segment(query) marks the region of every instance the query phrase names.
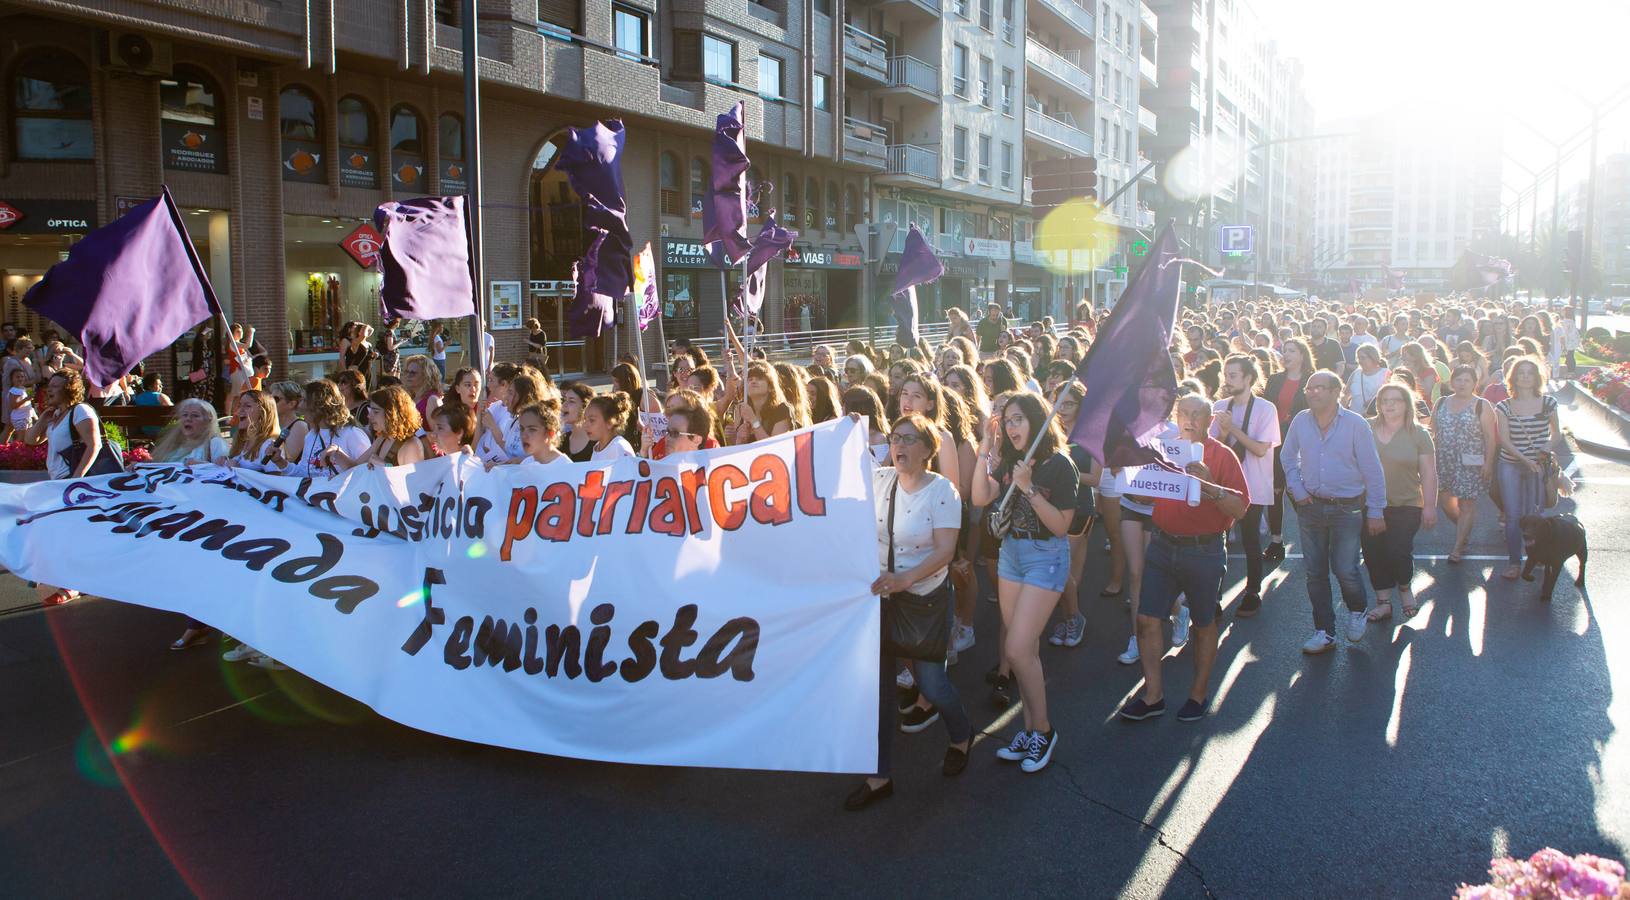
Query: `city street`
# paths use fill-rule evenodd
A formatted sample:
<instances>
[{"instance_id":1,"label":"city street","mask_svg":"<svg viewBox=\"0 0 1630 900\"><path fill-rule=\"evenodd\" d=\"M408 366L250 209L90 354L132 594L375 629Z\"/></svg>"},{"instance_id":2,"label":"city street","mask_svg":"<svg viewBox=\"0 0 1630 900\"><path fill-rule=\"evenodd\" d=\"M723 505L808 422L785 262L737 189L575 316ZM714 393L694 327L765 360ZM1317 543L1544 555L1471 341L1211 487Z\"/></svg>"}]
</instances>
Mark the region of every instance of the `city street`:
<instances>
[{"instance_id":1,"label":"city street","mask_svg":"<svg viewBox=\"0 0 1630 900\"><path fill-rule=\"evenodd\" d=\"M1311 628L1297 551L1274 573L1262 615L1238 622L1226 614L1209 719L1192 725L1165 718L1129 726L1112 717L1138 677L1114 661L1127 635L1122 602L1100 599L1102 549L1088 565L1089 637L1078 649L1043 648L1060 747L1047 771L1027 776L992 756L1014 726L988 704L981 674L994 661L996 606L980 602L979 643L952 672L980 731L969 768L957 781L940 776L941 727L896 739L896 797L858 815L840 807L854 777L608 765L524 754L435 737L398 726L298 676L222 663L217 652L168 652L180 617L100 599L0 618L0 879L11 896L284 896L508 894L841 895L1311 896L1444 897L1461 881L1481 882L1490 854L1527 854L1543 846L1622 857L1630 846L1630 703L1613 688L1630 676L1630 654L1609 651L1630 633L1617 581L1630 578L1630 467L1581 455L1576 510L1594 540L1585 594L1564 577L1550 606L1537 601L1538 584L1503 582L1493 510L1486 503L1468 560L1451 567L1445 527L1419 541L1421 613L1409 625L1372 626L1363 643L1310 659L1297 651ZM1167 662L1169 697L1187 689L1189 653ZM117 750L111 762L96 734Z\"/></svg>"}]
</instances>

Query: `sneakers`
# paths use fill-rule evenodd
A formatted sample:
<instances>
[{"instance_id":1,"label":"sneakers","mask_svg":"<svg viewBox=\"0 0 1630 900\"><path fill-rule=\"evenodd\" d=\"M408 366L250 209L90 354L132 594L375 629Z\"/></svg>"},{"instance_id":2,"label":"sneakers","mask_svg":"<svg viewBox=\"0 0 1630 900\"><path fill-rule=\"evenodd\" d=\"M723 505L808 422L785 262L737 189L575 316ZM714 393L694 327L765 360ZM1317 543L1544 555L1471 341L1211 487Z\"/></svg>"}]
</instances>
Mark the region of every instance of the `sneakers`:
<instances>
[{"instance_id":1,"label":"sneakers","mask_svg":"<svg viewBox=\"0 0 1630 900\"><path fill-rule=\"evenodd\" d=\"M1198 721L1204 718L1206 714L1205 705L1191 698L1183 704L1176 717L1179 722L1191 722Z\"/></svg>"},{"instance_id":2,"label":"sneakers","mask_svg":"<svg viewBox=\"0 0 1630 900\"><path fill-rule=\"evenodd\" d=\"M916 686L913 675L910 669L902 667L897 675L896 682L897 687L901 689L910 689Z\"/></svg>"},{"instance_id":3,"label":"sneakers","mask_svg":"<svg viewBox=\"0 0 1630 900\"><path fill-rule=\"evenodd\" d=\"M1140 697L1136 697L1124 704L1118 714L1121 719L1128 721L1139 721L1163 715L1166 709L1163 699L1151 705L1146 703Z\"/></svg>"},{"instance_id":4,"label":"sneakers","mask_svg":"<svg viewBox=\"0 0 1630 900\"><path fill-rule=\"evenodd\" d=\"M961 774L965 769L968 763L968 753L953 746L947 748L942 763L942 775L949 777L954 777Z\"/></svg>"},{"instance_id":5,"label":"sneakers","mask_svg":"<svg viewBox=\"0 0 1630 900\"><path fill-rule=\"evenodd\" d=\"M1028 755L1033 732L1021 730L1015 734L1011 743L1007 747L998 749L996 754L999 759L1006 761L1019 761L1025 759Z\"/></svg>"},{"instance_id":6,"label":"sneakers","mask_svg":"<svg viewBox=\"0 0 1630 900\"><path fill-rule=\"evenodd\" d=\"M1276 563L1285 560L1285 549L1284 544L1280 541L1274 541L1263 551L1263 561Z\"/></svg>"},{"instance_id":7,"label":"sneakers","mask_svg":"<svg viewBox=\"0 0 1630 900\"><path fill-rule=\"evenodd\" d=\"M1331 649L1335 644L1334 636L1330 633L1320 630L1316 630L1307 642L1302 646L1302 653L1310 655L1315 655L1323 653Z\"/></svg>"},{"instance_id":8,"label":"sneakers","mask_svg":"<svg viewBox=\"0 0 1630 900\"><path fill-rule=\"evenodd\" d=\"M1189 640L1191 623L1191 616L1188 606L1180 606L1179 611L1173 620L1172 641L1174 647L1184 647Z\"/></svg>"},{"instance_id":9,"label":"sneakers","mask_svg":"<svg viewBox=\"0 0 1630 900\"><path fill-rule=\"evenodd\" d=\"M235 647L227 651L222 654L222 659L228 662L239 662L251 660L260 654L256 649L245 643L240 643Z\"/></svg>"},{"instance_id":10,"label":"sneakers","mask_svg":"<svg viewBox=\"0 0 1630 900\"><path fill-rule=\"evenodd\" d=\"M1006 709L1013 704L1013 680L1011 675L998 675L992 686L989 697L992 705L999 709Z\"/></svg>"},{"instance_id":11,"label":"sneakers","mask_svg":"<svg viewBox=\"0 0 1630 900\"><path fill-rule=\"evenodd\" d=\"M940 718L940 714L937 708L932 706L926 709L914 705L910 710L906 712L900 722L899 729L905 733L917 733L926 729Z\"/></svg>"},{"instance_id":12,"label":"sneakers","mask_svg":"<svg viewBox=\"0 0 1630 900\"><path fill-rule=\"evenodd\" d=\"M1045 734L1033 731L1028 751L1020 766L1023 773L1033 773L1045 768L1049 761L1057 741L1056 730L1051 730Z\"/></svg>"},{"instance_id":13,"label":"sneakers","mask_svg":"<svg viewBox=\"0 0 1630 900\"><path fill-rule=\"evenodd\" d=\"M1054 646L1076 647L1083 639L1086 620L1084 616L1079 613L1072 617L1056 624L1053 633L1049 639L1049 643Z\"/></svg>"},{"instance_id":14,"label":"sneakers","mask_svg":"<svg viewBox=\"0 0 1630 900\"><path fill-rule=\"evenodd\" d=\"M1366 611L1349 612L1348 617L1347 636L1350 641L1355 643L1361 641L1365 635L1368 620Z\"/></svg>"},{"instance_id":15,"label":"sneakers","mask_svg":"<svg viewBox=\"0 0 1630 900\"><path fill-rule=\"evenodd\" d=\"M1118 658L1118 662L1124 665L1132 665L1138 663L1140 659L1140 653L1136 637L1135 635L1129 639L1128 648Z\"/></svg>"},{"instance_id":16,"label":"sneakers","mask_svg":"<svg viewBox=\"0 0 1630 900\"><path fill-rule=\"evenodd\" d=\"M1262 602L1260 595L1256 593L1247 593L1242 595L1241 599L1235 614L1237 618L1248 618L1254 616L1260 611Z\"/></svg>"},{"instance_id":17,"label":"sneakers","mask_svg":"<svg viewBox=\"0 0 1630 900\"><path fill-rule=\"evenodd\" d=\"M905 714L914 708L920 693L919 689L914 686L904 689L897 688L897 709L900 714Z\"/></svg>"},{"instance_id":18,"label":"sneakers","mask_svg":"<svg viewBox=\"0 0 1630 900\"><path fill-rule=\"evenodd\" d=\"M258 653L250 662L251 665L272 671L287 671L288 667L284 665L272 658L264 654Z\"/></svg>"},{"instance_id":19,"label":"sneakers","mask_svg":"<svg viewBox=\"0 0 1630 900\"><path fill-rule=\"evenodd\" d=\"M966 625L960 622L955 622L952 628L952 648L959 653L967 650L975 646L976 640L975 629L970 625Z\"/></svg>"}]
</instances>

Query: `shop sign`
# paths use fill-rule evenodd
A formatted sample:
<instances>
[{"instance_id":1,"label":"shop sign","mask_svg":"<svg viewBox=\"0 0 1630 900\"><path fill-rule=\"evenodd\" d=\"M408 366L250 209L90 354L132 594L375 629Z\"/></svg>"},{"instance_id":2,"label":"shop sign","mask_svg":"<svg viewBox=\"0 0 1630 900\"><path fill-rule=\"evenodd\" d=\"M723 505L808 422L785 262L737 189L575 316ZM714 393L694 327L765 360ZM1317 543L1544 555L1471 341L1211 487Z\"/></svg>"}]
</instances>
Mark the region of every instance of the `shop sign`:
<instances>
[{"instance_id":1,"label":"shop sign","mask_svg":"<svg viewBox=\"0 0 1630 900\"><path fill-rule=\"evenodd\" d=\"M97 227L96 205L93 201L77 200L35 200L23 201L27 208L0 200L0 231L22 234L83 234Z\"/></svg>"},{"instance_id":2,"label":"shop sign","mask_svg":"<svg viewBox=\"0 0 1630 900\"><path fill-rule=\"evenodd\" d=\"M167 120L162 122L161 133L164 146L164 159L164 169L222 174L226 172L223 143L219 129L213 126Z\"/></svg>"},{"instance_id":3,"label":"shop sign","mask_svg":"<svg viewBox=\"0 0 1630 900\"><path fill-rule=\"evenodd\" d=\"M700 241L677 239L664 239L663 244L663 265L669 267L692 268L712 268L712 263L707 252L707 244Z\"/></svg>"},{"instance_id":4,"label":"shop sign","mask_svg":"<svg viewBox=\"0 0 1630 900\"><path fill-rule=\"evenodd\" d=\"M326 182L326 172L323 161L323 152L320 144L300 140L284 139L282 150L283 180L292 182L322 184Z\"/></svg>"},{"instance_id":5,"label":"shop sign","mask_svg":"<svg viewBox=\"0 0 1630 900\"><path fill-rule=\"evenodd\" d=\"M468 193L468 185L465 168L461 161L454 160L444 162L441 172L440 189L443 196L450 196Z\"/></svg>"},{"instance_id":6,"label":"shop sign","mask_svg":"<svg viewBox=\"0 0 1630 900\"><path fill-rule=\"evenodd\" d=\"M365 150L355 149L342 150L340 165L340 185L346 187L371 188L377 187L376 163L373 154Z\"/></svg>"},{"instance_id":7,"label":"shop sign","mask_svg":"<svg viewBox=\"0 0 1630 900\"><path fill-rule=\"evenodd\" d=\"M1005 241L968 237L963 240L963 251L966 256L1003 260L1009 259L1011 255L1011 249L1009 243Z\"/></svg>"},{"instance_id":8,"label":"shop sign","mask_svg":"<svg viewBox=\"0 0 1630 900\"><path fill-rule=\"evenodd\" d=\"M115 196L115 220L121 218L127 213L146 201L151 198L134 197L128 196Z\"/></svg>"},{"instance_id":9,"label":"shop sign","mask_svg":"<svg viewBox=\"0 0 1630 900\"><path fill-rule=\"evenodd\" d=\"M1015 241L1013 245L1013 256L1014 260L1022 263L1032 264L1036 262L1036 255L1033 248L1033 242L1029 241Z\"/></svg>"},{"instance_id":10,"label":"shop sign","mask_svg":"<svg viewBox=\"0 0 1630 900\"><path fill-rule=\"evenodd\" d=\"M784 259L785 265L814 268L855 269L861 268L864 262L859 254L842 252L826 249L794 246L787 251Z\"/></svg>"},{"instance_id":11,"label":"shop sign","mask_svg":"<svg viewBox=\"0 0 1630 900\"><path fill-rule=\"evenodd\" d=\"M412 192L416 195L426 193L424 186L425 180L424 175L425 167L423 157L415 154L396 153L392 154L392 182L394 190Z\"/></svg>"},{"instance_id":12,"label":"shop sign","mask_svg":"<svg viewBox=\"0 0 1630 900\"><path fill-rule=\"evenodd\" d=\"M343 249L364 269L376 269L384 239L370 223L363 223L350 233L340 242Z\"/></svg>"}]
</instances>

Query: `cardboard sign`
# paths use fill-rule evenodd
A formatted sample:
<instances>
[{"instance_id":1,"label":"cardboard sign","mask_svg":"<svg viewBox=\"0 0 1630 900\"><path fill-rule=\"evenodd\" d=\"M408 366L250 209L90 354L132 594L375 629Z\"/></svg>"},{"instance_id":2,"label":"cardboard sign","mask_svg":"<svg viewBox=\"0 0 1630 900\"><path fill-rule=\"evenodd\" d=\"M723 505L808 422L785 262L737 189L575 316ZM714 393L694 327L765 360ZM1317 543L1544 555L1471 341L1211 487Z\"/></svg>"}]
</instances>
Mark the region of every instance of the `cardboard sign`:
<instances>
[{"instance_id":1,"label":"cardboard sign","mask_svg":"<svg viewBox=\"0 0 1630 900\"><path fill-rule=\"evenodd\" d=\"M1198 506L1201 497L1199 480L1191 475L1173 472L1158 465L1123 468L1116 477L1116 489L1124 494L1171 499L1182 499L1191 507ZM1200 462L1203 457L1203 444L1169 436L1161 438L1157 445L1167 461L1181 468L1192 462Z\"/></svg>"}]
</instances>

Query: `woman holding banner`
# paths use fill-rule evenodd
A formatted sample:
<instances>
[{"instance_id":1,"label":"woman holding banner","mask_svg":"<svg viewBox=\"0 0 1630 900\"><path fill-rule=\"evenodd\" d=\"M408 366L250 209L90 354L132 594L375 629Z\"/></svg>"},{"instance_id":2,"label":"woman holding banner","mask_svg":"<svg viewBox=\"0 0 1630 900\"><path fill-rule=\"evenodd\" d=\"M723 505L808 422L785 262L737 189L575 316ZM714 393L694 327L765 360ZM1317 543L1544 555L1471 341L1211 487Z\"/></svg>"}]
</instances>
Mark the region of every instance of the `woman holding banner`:
<instances>
[{"instance_id":1,"label":"woman holding banner","mask_svg":"<svg viewBox=\"0 0 1630 900\"><path fill-rule=\"evenodd\" d=\"M1004 532L998 562L998 595L1004 630L1003 661L1016 678L1024 705L1025 726L998 755L1003 760L1020 761L1023 772L1037 772L1047 765L1058 739L1047 715L1045 681L1039 657L1039 639L1068 579L1070 552L1066 537L1076 507L1079 475L1056 421L1049 417L1043 398L1031 392L1018 392L1009 397L993 416L980 451L984 467L975 474L971 496L976 505L1002 503L992 522Z\"/></svg>"},{"instance_id":2,"label":"woman holding banner","mask_svg":"<svg viewBox=\"0 0 1630 900\"><path fill-rule=\"evenodd\" d=\"M350 413L333 382L319 379L308 383L303 392L303 406L308 427L301 445L291 447L286 441L284 451L289 465L284 474L326 477L334 474L327 458L329 448L337 446L352 458L359 458L369 450L370 442L367 433L352 423Z\"/></svg>"},{"instance_id":3,"label":"woman holding banner","mask_svg":"<svg viewBox=\"0 0 1630 900\"><path fill-rule=\"evenodd\" d=\"M603 463L637 455L633 447L622 434L626 422L632 410L632 403L628 395L620 391L593 397L585 407L580 418L581 430L586 434L592 448L589 458L590 462Z\"/></svg>"},{"instance_id":4,"label":"woman holding banner","mask_svg":"<svg viewBox=\"0 0 1630 900\"><path fill-rule=\"evenodd\" d=\"M373 392L369 397L366 412L369 429L376 437L371 446L359 457L351 457L341 446L329 446L325 460L337 473L360 465L384 467L415 464L423 460L422 446L415 438L418 427L416 412L406 392L399 387L391 386Z\"/></svg>"},{"instance_id":5,"label":"woman holding banner","mask_svg":"<svg viewBox=\"0 0 1630 900\"><path fill-rule=\"evenodd\" d=\"M873 474L879 562L884 569L870 588L888 604L890 594L908 593L922 597L940 595L949 610L948 567L955 553L957 532L961 522L960 499L951 481L927 468L940 449L937 428L923 416L909 413L896 422L889 436L891 466L876 467ZM931 706L911 708L899 728L908 733L921 732L937 720L944 721L950 742L941 766L943 775L956 776L966 768L973 729L957 691L948 678L944 661L915 661L917 686ZM896 662L885 645L879 667L878 771L846 797L845 808L854 812L892 795L891 754L897 703L892 677Z\"/></svg>"},{"instance_id":6,"label":"woman holding banner","mask_svg":"<svg viewBox=\"0 0 1630 900\"><path fill-rule=\"evenodd\" d=\"M180 463L186 465L211 462L228 456L230 448L220 434L216 409L206 401L197 397L184 400L177 405L172 424L168 426L152 448L152 457L155 462ZM337 398L338 389L334 389Z\"/></svg>"}]
</instances>

